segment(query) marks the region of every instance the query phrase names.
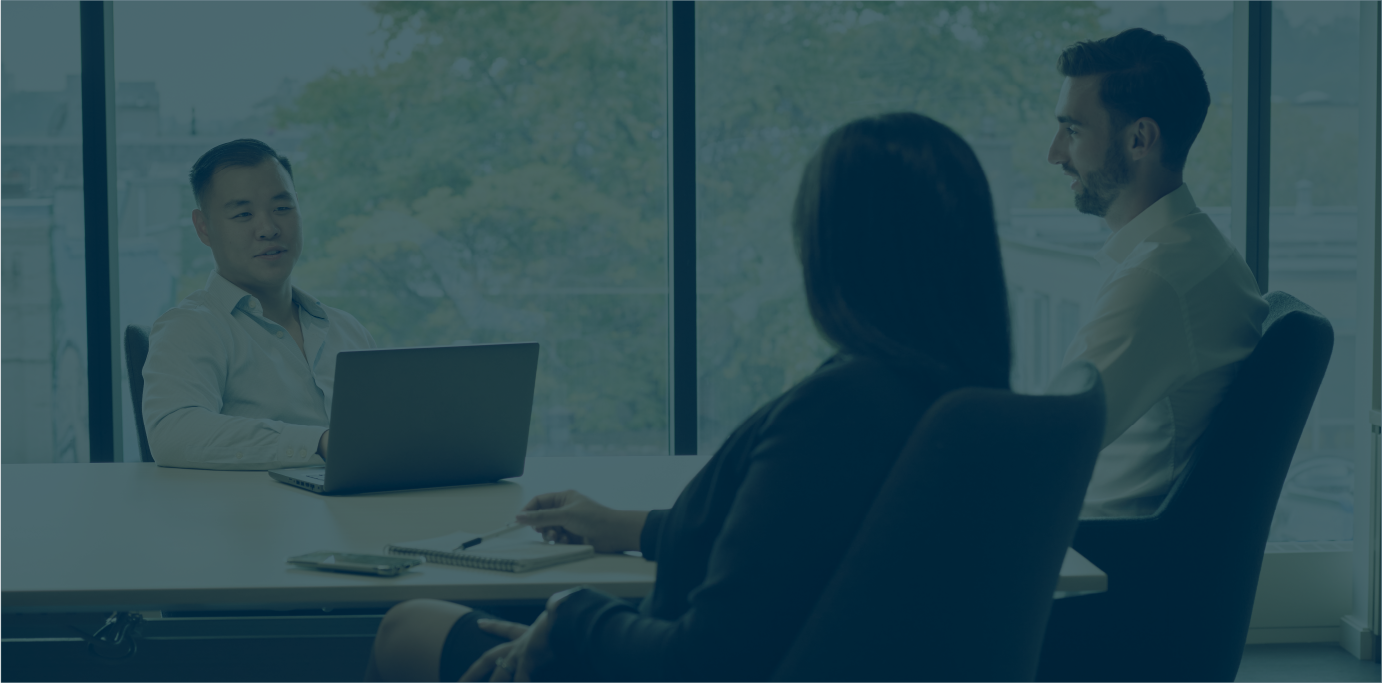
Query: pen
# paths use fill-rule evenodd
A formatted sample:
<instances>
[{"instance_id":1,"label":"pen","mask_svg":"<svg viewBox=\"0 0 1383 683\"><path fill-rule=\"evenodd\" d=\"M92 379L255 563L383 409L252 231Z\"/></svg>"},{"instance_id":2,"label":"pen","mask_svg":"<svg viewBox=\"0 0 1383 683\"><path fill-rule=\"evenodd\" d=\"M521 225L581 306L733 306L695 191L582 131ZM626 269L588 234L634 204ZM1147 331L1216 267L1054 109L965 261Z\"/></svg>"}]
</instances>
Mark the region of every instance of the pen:
<instances>
[{"instance_id":1,"label":"pen","mask_svg":"<svg viewBox=\"0 0 1383 683\"><path fill-rule=\"evenodd\" d=\"M479 544L484 540L488 540L507 533L525 527L525 525L515 522L467 541L457 548L461 550L467 549Z\"/></svg>"}]
</instances>

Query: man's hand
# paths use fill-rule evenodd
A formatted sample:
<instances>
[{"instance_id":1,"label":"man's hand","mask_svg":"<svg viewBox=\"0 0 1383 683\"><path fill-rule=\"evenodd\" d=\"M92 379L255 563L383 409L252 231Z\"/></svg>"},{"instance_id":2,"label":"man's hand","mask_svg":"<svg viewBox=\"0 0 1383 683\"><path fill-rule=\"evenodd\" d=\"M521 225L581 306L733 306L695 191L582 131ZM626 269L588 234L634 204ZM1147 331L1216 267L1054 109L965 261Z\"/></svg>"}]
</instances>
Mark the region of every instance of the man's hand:
<instances>
[{"instance_id":1,"label":"man's hand","mask_svg":"<svg viewBox=\"0 0 1383 683\"><path fill-rule=\"evenodd\" d=\"M620 552L640 549L640 537L648 511L621 511L609 509L572 490L562 492L542 494L531 500L515 518L519 523L531 526L547 540L567 544L590 544L599 552Z\"/></svg>"},{"instance_id":2,"label":"man's hand","mask_svg":"<svg viewBox=\"0 0 1383 683\"><path fill-rule=\"evenodd\" d=\"M320 436L317 452L325 461L327 457L328 447L328 440L329 430L323 432L321 438Z\"/></svg>"}]
</instances>

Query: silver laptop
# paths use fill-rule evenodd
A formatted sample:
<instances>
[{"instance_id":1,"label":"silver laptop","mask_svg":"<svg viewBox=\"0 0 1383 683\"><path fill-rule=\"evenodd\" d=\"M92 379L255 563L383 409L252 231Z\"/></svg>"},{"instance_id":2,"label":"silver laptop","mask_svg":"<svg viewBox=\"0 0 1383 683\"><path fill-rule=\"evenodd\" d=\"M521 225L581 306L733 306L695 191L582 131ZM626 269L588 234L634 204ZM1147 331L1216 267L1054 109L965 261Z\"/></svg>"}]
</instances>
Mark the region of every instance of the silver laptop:
<instances>
[{"instance_id":1,"label":"silver laptop","mask_svg":"<svg viewBox=\"0 0 1383 683\"><path fill-rule=\"evenodd\" d=\"M529 432L539 347L537 342L524 343L346 351L337 356L327 466L272 470L268 474L276 480L322 494L337 494L424 488L493 482L523 474Z\"/></svg>"}]
</instances>

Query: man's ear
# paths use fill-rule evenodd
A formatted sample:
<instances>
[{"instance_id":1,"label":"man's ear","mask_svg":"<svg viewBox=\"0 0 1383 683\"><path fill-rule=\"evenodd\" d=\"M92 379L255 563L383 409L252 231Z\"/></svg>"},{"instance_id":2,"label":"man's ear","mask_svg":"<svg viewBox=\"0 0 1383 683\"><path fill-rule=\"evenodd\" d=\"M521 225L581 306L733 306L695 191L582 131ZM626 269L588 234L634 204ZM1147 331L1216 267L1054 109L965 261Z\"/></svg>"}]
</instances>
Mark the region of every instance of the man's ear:
<instances>
[{"instance_id":1,"label":"man's ear","mask_svg":"<svg viewBox=\"0 0 1383 683\"><path fill-rule=\"evenodd\" d=\"M1159 146L1161 142L1160 128L1156 121L1150 118L1144 117L1132 123L1129 129L1132 135L1130 152L1130 159L1136 161L1148 157L1152 152L1155 146Z\"/></svg>"},{"instance_id":2,"label":"man's ear","mask_svg":"<svg viewBox=\"0 0 1383 683\"><path fill-rule=\"evenodd\" d=\"M198 236L201 242L209 247L211 247L208 232L208 224L204 212L199 208L192 211L192 218Z\"/></svg>"}]
</instances>

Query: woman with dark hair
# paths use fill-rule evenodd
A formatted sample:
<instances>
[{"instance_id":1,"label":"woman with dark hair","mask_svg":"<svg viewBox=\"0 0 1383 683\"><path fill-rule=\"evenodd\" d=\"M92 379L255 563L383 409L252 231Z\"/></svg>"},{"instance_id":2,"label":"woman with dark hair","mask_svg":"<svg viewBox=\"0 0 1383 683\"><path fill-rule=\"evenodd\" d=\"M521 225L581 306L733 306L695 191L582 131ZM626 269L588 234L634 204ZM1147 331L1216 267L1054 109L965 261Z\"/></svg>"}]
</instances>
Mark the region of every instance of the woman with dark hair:
<instances>
[{"instance_id":1,"label":"woman with dark hair","mask_svg":"<svg viewBox=\"0 0 1383 683\"><path fill-rule=\"evenodd\" d=\"M650 512L609 510L573 491L538 496L517 517L554 541L591 543L600 551L638 550L658 564L654 590L637 607L587 587L558 592L532 626L490 619L469 608L439 601L413 601L396 606L382 622L368 676L420 680L499 680L545 678L604 680L762 680L771 677L839 564L905 442L929 406L950 390L968 386L1007 388L1010 368L1008 310L990 191L975 154L955 132L924 115L901 113L856 120L831 134L805 170L793 212L793 228L811 315L821 332L839 351L818 370L747 418L687 486L672 509Z\"/></svg>"}]
</instances>

